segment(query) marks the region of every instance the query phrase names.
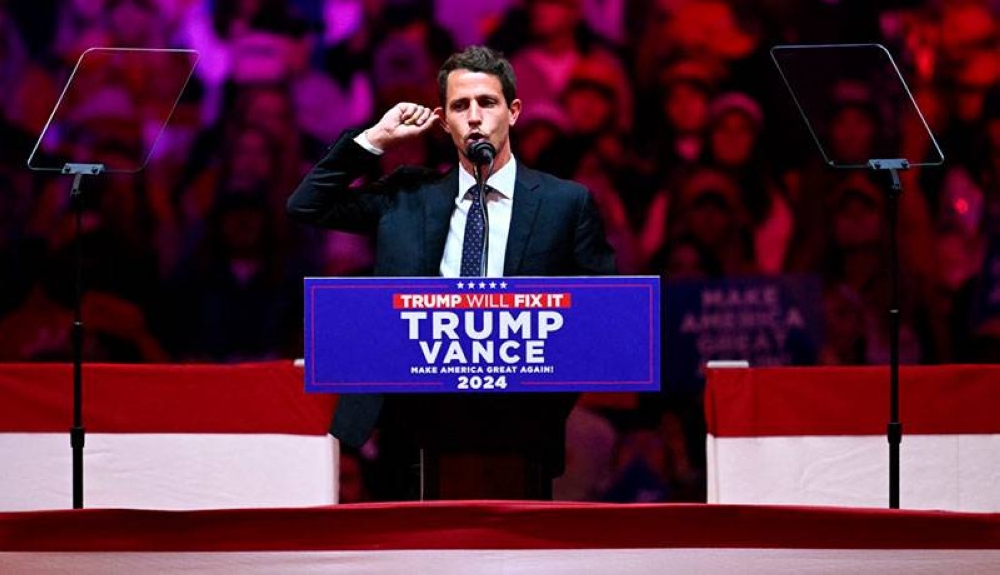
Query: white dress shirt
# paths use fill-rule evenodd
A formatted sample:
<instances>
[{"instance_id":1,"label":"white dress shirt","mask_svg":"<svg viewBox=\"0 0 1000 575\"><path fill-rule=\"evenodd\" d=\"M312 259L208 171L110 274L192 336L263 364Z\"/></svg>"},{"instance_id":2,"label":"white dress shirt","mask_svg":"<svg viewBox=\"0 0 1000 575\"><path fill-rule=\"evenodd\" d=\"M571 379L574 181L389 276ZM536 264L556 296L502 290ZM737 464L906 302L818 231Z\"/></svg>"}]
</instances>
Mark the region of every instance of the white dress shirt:
<instances>
[{"instance_id":1,"label":"white dress shirt","mask_svg":"<svg viewBox=\"0 0 1000 575\"><path fill-rule=\"evenodd\" d=\"M487 183L493 190L487 196L486 204L489 230L487 272L487 277L502 277L513 204L513 198L516 179L516 161L512 155L510 161L488 178ZM460 277L462 253L467 215L472 203L472 196L468 192L475 184L475 177L460 164L459 169L458 188L456 192L455 207L450 220L449 229L439 270L442 277ZM384 151L372 145L363 132L354 139L358 144L372 153L380 154Z\"/></svg>"},{"instance_id":2,"label":"white dress shirt","mask_svg":"<svg viewBox=\"0 0 1000 575\"><path fill-rule=\"evenodd\" d=\"M502 277L511 218L516 177L516 162L512 155L510 161L488 178L487 184L492 189L488 195L486 205L489 224L487 273L487 277ZM475 177L459 164L459 182L456 197L456 207L452 214L440 268L440 272L443 277L456 277L460 275L463 244L467 215L472 203L472 195L466 192L475 185Z\"/></svg>"}]
</instances>

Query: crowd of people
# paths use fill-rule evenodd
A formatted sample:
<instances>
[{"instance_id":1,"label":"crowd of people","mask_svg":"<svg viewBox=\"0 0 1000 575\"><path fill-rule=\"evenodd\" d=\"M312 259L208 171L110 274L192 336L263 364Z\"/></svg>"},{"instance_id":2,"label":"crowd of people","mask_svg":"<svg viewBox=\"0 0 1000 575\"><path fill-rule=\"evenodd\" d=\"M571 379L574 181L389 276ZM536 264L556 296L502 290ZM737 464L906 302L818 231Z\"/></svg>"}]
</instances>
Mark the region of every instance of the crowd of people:
<instances>
[{"instance_id":1,"label":"crowd of people","mask_svg":"<svg viewBox=\"0 0 1000 575\"><path fill-rule=\"evenodd\" d=\"M989 0L867 2L863 0L489 0L41 0L0 2L0 361L63 361L71 359L74 215L69 205L68 180L27 170L25 162L80 54L90 46L197 49L201 59L144 171L91 179L85 192L82 222L87 360L125 362L232 362L301 356L302 276L370 274L374 249L365 237L300 227L285 217L285 201L300 179L343 129L365 127L400 100L436 106L436 71L454 49L476 42L504 51L514 65L524 110L512 133L517 161L587 185L598 204L622 274L659 274L669 281L809 273L822 279L824 328L819 364L880 364L888 361L888 272L884 182L865 170L833 170L826 166L768 54L777 44L879 42L890 48L947 160L942 167L905 170L900 210L902 299L901 358L910 363L982 362L1000 359L1000 162L1000 3ZM651 397L585 399L569 420L567 475L557 482L556 497L621 501L698 500L704 497L704 441L698 394L671 393ZM100 86L66 112L72 126L61 145L38 151L58 161L72 159L74 150L140 162L156 134L133 128L151 98L142 88L124 85ZM919 124L890 125L880 114L877 87L847 80L836 83L832 109L820 120L833 156L864 163L886 138L914 162L933 154ZM436 130L379 158L385 171L406 163L448 170L455 159L445 132ZM378 489L376 440L370 448L346 455L344 500L392 497Z\"/></svg>"}]
</instances>

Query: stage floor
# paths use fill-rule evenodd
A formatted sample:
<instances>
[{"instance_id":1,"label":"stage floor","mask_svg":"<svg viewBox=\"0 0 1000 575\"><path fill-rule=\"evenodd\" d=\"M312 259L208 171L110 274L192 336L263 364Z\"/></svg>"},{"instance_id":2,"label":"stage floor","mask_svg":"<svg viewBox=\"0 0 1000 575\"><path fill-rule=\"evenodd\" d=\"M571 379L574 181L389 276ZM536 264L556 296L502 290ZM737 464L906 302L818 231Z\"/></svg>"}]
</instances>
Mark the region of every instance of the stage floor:
<instances>
[{"instance_id":1,"label":"stage floor","mask_svg":"<svg viewBox=\"0 0 1000 575\"><path fill-rule=\"evenodd\" d=\"M251 509L188 511L113 510L109 509L0 513L0 573L107 573L111 572L204 573L506 573L719 573L997 573L1000 569L1000 514L810 507L721 505L623 505L485 501L347 505L292 509Z\"/></svg>"}]
</instances>

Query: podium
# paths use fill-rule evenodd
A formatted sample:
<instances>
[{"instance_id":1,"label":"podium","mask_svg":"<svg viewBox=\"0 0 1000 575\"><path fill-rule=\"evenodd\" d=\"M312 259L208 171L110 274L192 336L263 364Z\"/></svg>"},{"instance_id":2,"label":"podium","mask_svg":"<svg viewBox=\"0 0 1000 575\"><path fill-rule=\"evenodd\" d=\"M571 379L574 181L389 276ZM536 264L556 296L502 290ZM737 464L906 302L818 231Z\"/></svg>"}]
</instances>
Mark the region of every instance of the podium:
<instances>
[{"instance_id":1,"label":"podium","mask_svg":"<svg viewBox=\"0 0 1000 575\"><path fill-rule=\"evenodd\" d=\"M565 429L565 422L578 396L575 392L533 394L527 393L498 396L469 396L449 394L394 394L386 396L382 426L409 438L419 448L416 483L420 485L419 494L422 499L551 499L551 480L562 473Z\"/></svg>"},{"instance_id":2,"label":"podium","mask_svg":"<svg viewBox=\"0 0 1000 575\"><path fill-rule=\"evenodd\" d=\"M307 391L342 393L332 432L345 443L359 445L378 426L383 439L417 448L410 481L418 486L419 499L550 499L552 478L562 473L565 422L580 391L658 391L660 386L659 277L579 277L545 278L517 277L513 278L305 278L305 381Z\"/></svg>"}]
</instances>

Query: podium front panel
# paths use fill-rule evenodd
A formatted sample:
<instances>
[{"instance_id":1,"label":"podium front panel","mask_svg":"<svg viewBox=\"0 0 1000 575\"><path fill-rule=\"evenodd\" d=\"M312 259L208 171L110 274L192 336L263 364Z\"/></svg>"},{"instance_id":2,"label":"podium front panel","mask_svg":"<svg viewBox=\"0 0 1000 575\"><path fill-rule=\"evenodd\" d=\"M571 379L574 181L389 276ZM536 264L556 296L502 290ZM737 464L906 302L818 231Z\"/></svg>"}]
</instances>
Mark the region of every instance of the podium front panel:
<instances>
[{"instance_id":1,"label":"podium front panel","mask_svg":"<svg viewBox=\"0 0 1000 575\"><path fill-rule=\"evenodd\" d=\"M657 391L660 386L660 348L659 277L580 277L546 278L518 277L512 278L306 278L305 282L305 382L308 391L346 393L441 393L498 394L522 392Z\"/></svg>"}]
</instances>

